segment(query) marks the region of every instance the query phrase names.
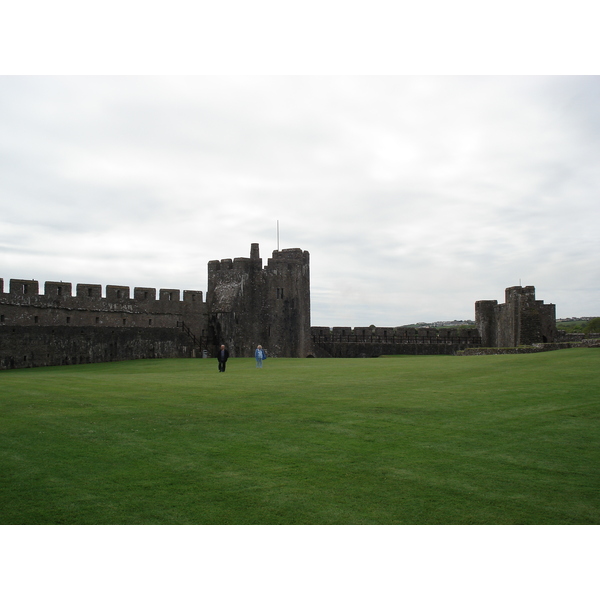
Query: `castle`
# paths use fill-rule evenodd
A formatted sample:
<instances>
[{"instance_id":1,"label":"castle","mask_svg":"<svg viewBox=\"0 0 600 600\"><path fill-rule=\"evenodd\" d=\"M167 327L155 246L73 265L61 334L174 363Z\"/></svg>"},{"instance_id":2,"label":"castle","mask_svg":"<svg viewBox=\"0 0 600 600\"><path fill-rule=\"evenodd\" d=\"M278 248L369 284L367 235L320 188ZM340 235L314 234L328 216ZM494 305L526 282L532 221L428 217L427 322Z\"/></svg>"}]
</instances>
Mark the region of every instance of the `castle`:
<instances>
[{"instance_id":1,"label":"castle","mask_svg":"<svg viewBox=\"0 0 600 600\"><path fill-rule=\"evenodd\" d=\"M534 287L507 288L505 305L492 301L477 301L476 306L476 328L456 330L409 328L311 327L309 253L297 248L274 251L264 267L258 244L252 243L249 257L213 260L208 263L208 288L205 300L201 291L179 289L159 289L135 287L132 296L128 286L107 285L104 298L99 284L77 284L74 296L72 283L46 282L41 295L38 281L11 279L8 292L4 292L4 281L0 278L0 369L101 362L147 358L213 357L218 345L225 344L234 358L252 356L257 344L261 344L274 357L365 357L386 354L452 354L459 350L475 346L508 346L555 341L555 307L536 300Z\"/></svg>"},{"instance_id":2,"label":"castle","mask_svg":"<svg viewBox=\"0 0 600 600\"><path fill-rule=\"evenodd\" d=\"M4 292L4 281L0 278L0 369L152 358L204 357L214 355L217 345L226 343L232 356L251 356L259 343L269 350L270 356L303 357L311 353L309 253L298 249L275 250L264 269L257 244L251 244L250 257L209 261L208 267L208 288L205 301L200 290L183 290L183 299L179 289L159 289L135 287L132 296L128 286L106 285L106 295L102 297L102 286L97 284L77 284L74 296L72 283L46 282L41 294L38 281L11 279L8 292Z\"/></svg>"}]
</instances>

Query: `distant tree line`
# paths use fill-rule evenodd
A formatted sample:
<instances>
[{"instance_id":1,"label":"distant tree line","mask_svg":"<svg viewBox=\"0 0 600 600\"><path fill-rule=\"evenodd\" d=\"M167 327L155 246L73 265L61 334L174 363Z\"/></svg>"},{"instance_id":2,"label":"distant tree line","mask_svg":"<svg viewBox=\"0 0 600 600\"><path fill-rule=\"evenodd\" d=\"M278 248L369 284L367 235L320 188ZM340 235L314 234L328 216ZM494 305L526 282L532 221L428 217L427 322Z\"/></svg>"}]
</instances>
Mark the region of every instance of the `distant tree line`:
<instances>
[{"instance_id":1,"label":"distant tree line","mask_svg":"<svg viewBox=\"0 0 600 600\"><path fill-rule=\"evenodd\" d=\"M600 333L600 317L596 317L596 318L591 319L584 328L584 333Z\"/></svg>"},{"instance_id":2,"label":"distant tree line","mask_svg":"<svg viewBox=\"0 0 600 600\"><path fill-rule=\"evenodd\" d=\"M600 333L600 316L589 320L561 322L557 322L557 329L565 331L568 333L582 333L586 334L591 333Z\"/></svg>"}]
</instances>

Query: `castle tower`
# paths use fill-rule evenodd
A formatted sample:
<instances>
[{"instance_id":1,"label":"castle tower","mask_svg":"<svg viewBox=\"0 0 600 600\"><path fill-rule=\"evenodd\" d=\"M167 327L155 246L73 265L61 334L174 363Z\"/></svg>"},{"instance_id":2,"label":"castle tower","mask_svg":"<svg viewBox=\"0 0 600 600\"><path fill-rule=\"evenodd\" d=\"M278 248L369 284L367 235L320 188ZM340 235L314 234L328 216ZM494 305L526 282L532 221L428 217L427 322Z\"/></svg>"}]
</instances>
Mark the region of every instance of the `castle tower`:
<instances>
[{"instance_id":1,"label":"castle tower","mask_svg":"<svg viewBox=\"0 0 600 600\"><path fill-rule=\"evenodd\" d=\"M556 327L555 304L545 304L540 300L535 299L535 286L513 286L505 290L505 304L499 304L495 301L480 301L476 302L475 310L477 327L482 338L482 345L489 347L515 347L521 345L530 345L536 343L550 343L556 339L557 332Z\"/></svg>"},{"instance_id":2,"label":"castle tower","mask_svg":"<svg viewBox=\"0 0 600 600\"><path fill-rule=\"evenodd\" d=\"M309 253L297 248L274 251L265 268L266 298L264 320L267 330L268 348L278 356L305 357L312 352L312 340L310 334L310 286Z\"/></svg>"},{"instance_id":3,"label":"castle tower","mask_svg":"<svg viewBox=\"0 0 600 600\"><path fill-rule=\"evenodd\" d=\"M475 321L481 337L483 347L497 347L497 310L498 304L497 300L482 300L475 303Z\"/></svg>"},{"instance_id":4,"label":"castle tower","mask_svg":"<svg viewBox=\"0 0 600 600\"><path fill-rule=\"evenodd\" d=\"M210 324L216 346L222 343L227 345L232 356L253 356L256 345L261 344L272 356L293 357L307 356L311 350L310 325L310 298L309 253L298 249L275 251L263 270L258 244L252 243L250 257L210 261L208 265L208 280L207 301Z\"/></svg>"}]
</instances>

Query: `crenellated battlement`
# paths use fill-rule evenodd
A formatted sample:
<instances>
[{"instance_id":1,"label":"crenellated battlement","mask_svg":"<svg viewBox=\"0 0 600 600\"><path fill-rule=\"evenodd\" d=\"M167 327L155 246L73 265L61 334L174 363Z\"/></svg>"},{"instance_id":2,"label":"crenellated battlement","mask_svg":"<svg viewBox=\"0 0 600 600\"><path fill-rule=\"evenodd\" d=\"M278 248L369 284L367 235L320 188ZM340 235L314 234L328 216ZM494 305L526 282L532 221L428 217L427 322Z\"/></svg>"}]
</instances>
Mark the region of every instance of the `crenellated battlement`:
<instances>
[{"instance_id":1,"label":"crenellated battlement","mask_svg":"<svg viewBox=\"0 0 600 600\"><path fill-rule=\"evenodd\" d=\"M40 286L38 280L10 279L8 292L4 293L4 280L0 277L0 302L7 304L14 302L19 303L24 299L34 299L42 303L46 300L61 300L66 302L70 299L78 302L83 301L107 301L111 303L128 302L134 301L141 304L157 302L157 290L154 288L134 287L132 298L129 286L107 285L105 297L102 293L102 285L81 283L76 284L76 296L72 294L73 286L70 282L61 282L47 281L44 285L44 293L40 295ZM182 301L180 289L159 289L159 302L203 303L203 292L194 290L184 290Z\"/></svg>"},{"instance_id":2,"label":"crenellated battlement","mask_svg":"<svg viewBox=\"0 0 600 600\"><path fill-rule=\"evenodd\" d=\"M429 327L425 328L403 327L319 327L315 326L310 329L313 342L317 343L321 341L332 342L365 342L388 343L406 343L421 342L429 343L466 342L477 343L481 340L477 328L456 329L448 328L437 329Z\"/></svg>"},{"instance_id":3,"label":"crenellated battlement","mask_svg":"<svg viewBox=\"0 0 600 600\"><path fill-rule=\"evenodd\" d=\"M156 288L149 288L135 287L134 290L134 299L139 302L149 301L151 302L156 300Z\"/></svg>"},{"instance_id":4,"label":"crenellated battlement","mask_svg":"<svg viewBox=\"0 0 600 600\"><path fill-rule=\"evenodd\" d=\"M201 291L187 290L183 291L183 301L180 289L160 289L157 296L157 290L153 288L134 287L132 296L130 286L107 285L103 297L101 284L76 283L74 296L73 284L66 282L46 281L44 287L44 293L40 294L40 284L37 280L10 279L8 292L4 292L4 281L0 278L0 327L59 327L142 328L178 328L183 322L197 339L205 339L207 335L206 308Z\"/></svg>"},{"instance_id":5,"label":"crenellated battlement","mask_svg":"<svg viewBox=\"0 0 600 600\"><path fill-rule=\"evenodd\" d=\"M508 303L513 302L515 298L520 297L525 298L529 300L535 300L535 286L513 286L505 289L505 302Z\"/></svg>"},{"instance_id":6,"label":"crenellated battlement","mask_svg":"<svg viewBox=\"0 0 600 600\"><path fill-rule=\"evenodd\" d=\"M292 268L302 266L308 268L309 262L309 252L296 248L286 249L273 251L271 259L269 258L265 270L273 272L279 268L280 270L282 266L288 266L288 268Z\"/></svg>"},{"instance_id":7,"label":"crenellated battlement","mask_svg":"<svg viewBox=\"0 0 600 600\"><path fill-rule=\"evenodd\" d=\"M38 281L32 280L11 279L9 283L9 295L20 297L29 297L34 296L39 294L39 285Z\"/></svg>"},{"instance_id":8,"label":"crenellated battlement","mask_svg":"<svg viewBox=\"0 0 600 600\"><path fill-rule=\"evenodd\" d=\"M68 297L72 296L72 283L54 282L45 282L44 291L44 295L55 298Z\"/></svg>"},{"instance_id":9,"label":"crenellated battlement","mask_svg":"<svg viewBox=\"0 0 600 600\"><path fill-rule=\"evenodd\" d=\"M459 350L480 345L481 341L478 330L474 328L464 329L448 329L401 327L373 327L311 327L311 334L315 356L324 357L372 357L397 354L453 354Z\"/></svg>"},{"instance_id":10,"label":"crenellated battlement","mask_svg":"<svg viewBox=\"0 0 600 600\"><path fill-rule=\"evenodd\" d=\"M76 294L78 298L86 298L90 300L96 299L98 300L102 298L102 286L95 284L77 284L76 290Z\"/></svg>"}]
</instances>

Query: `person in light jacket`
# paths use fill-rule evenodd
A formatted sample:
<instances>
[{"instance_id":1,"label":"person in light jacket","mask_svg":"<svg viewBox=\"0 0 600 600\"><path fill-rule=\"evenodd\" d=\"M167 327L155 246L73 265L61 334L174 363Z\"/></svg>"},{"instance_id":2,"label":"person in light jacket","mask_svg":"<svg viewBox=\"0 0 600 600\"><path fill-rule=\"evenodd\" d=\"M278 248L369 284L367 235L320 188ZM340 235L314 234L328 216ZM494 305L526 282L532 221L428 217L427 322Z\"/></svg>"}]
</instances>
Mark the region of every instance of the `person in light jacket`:
<instances>
[{"instance_id":1,"label":"person in light jacket","mask_svg":"<svg viewBox=\"0 0 600 600\"><path fill-rule=\"evenodd\" d=\"M255 351L256 367L258 368L262 368L262 363L265 358L266 358L266 354L261 345L258 345Z\"/></svg>"}]
</instances>

